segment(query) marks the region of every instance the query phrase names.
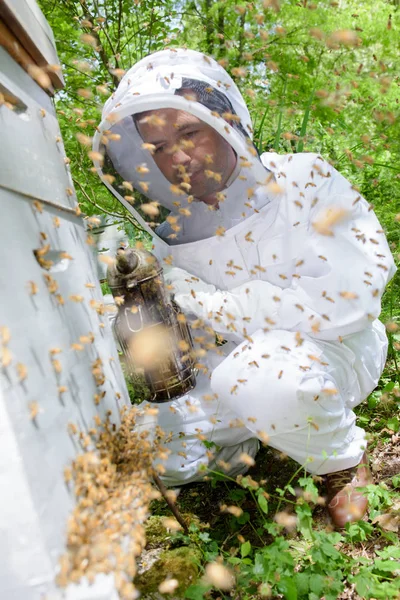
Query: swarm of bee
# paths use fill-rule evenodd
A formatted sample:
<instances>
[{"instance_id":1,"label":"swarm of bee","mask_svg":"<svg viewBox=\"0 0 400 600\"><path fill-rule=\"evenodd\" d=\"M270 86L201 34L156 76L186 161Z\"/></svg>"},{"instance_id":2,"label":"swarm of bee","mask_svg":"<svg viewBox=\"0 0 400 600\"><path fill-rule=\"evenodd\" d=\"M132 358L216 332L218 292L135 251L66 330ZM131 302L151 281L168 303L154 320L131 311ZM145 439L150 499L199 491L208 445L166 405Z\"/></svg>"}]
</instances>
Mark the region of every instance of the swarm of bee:
<instances>
[{"instance_id":1,"label":"swarm of bee","mask_svg":"<svg viewBox=\"0 0 400 600\"><path fill-rule=\"evenodd\" d=\"M79 438L83 451L64 472L66 484L74 487L76 506L69 520L67 536L67 550L61 559L57 582L62 588L85 577L90 582L100 573L113 573L121 598L135 598L136 592L132 580L136 573L136 559L144 547L145 540L143 525L150 501L159 494L152 486L152 463L155 456L166 455L163 433L158 431L155 443L134 427L140 413L137 408L123 410L120 428L112 424L109 415L103 423L97 417L94 427L87 433L79 432L71 422L69 429L71 434ZM216 351L214 330L207 324L225 322L230 333L240 331L248 342L252 342L245 327L222 306L219 311L192 323L192 330L205 329L209 337L194 337L198 346L196 367L206 373L208 368L199 361L209 351ZM336 228L350 219L350 213L341 206L334 206L317 213L311 224L314 231L325 237L335 237ZM310 36L325 43L330 50L358 47L361 39L354 30L338 30L326 37L322 30L313 27L309 32ZM234 581L231 573L218 563L212 563L206 570L206 580L223 590L233 589ZM346 102L348 91L339 87L334 90L317 90L316 97L326 106L336 110ZM98 17L96 26L88 19L81 20L81 26L92 31L81 34L81 42L96 52L101 47L97 29L106 20ZM329 307L342 299L354 303L359 297L353 290L335 289L321 292ZM50 245L43 235L39 246L34 252L38 263L47 271L51 269ZM169 188L176 197L176 207L192 189L189 173L182 172L182 182ZM1 366L8 367L12 360L7 327L0 330ZM91 160L103 163L104 155L91 151L92 137L78 131L76 139ZM179 223L192 215L186 205L177 211L179 215L166 217L173 232L169 237L175 238L181 227ZM65 303L55 278L45 272L45 285L60 306ZM50 87L50 78L44 70L31 66L30 75L45 89ZM92 365L92 373L97 386L103 385L105 375L99 358ZM142 212L151 219L159 215L159 203L151 201L141 206ZM276 521L290 531L296 527L295 517L281 512ZM264 182L269 194L282 195L285 188L272 178ZM371 163L372 157L363 157L359 160L349 151L345 151L348 160L360 169ZM58 376L61 371L60 350L53 348L50 352L52 367ZM270 34L264 24L265 14L255 15L261 39L266 40ZM285 281L288 277L301 278L297 270L305 264L302 258L295 263L292 273L278 273L280 280ZM304 189L315 187L314 176L328 177L316 163ZM294 201L296 210L305 212L307 205L306 193L299 190L299 198ZM221 177L210 158L205 176L218 182ZM234 279L242 268L231 259L227 264L227 274ZM243 66L231 70L235 78L247 81L249 70ZM83 120L84 109L74 108L79 127L84 129L93 123ZM277 13L280 9L279 0L263 0L263 8ZM160 593L172 593L176 586L176 580L170 579L160 587ZM352 229L361 245L378 244L375 238L363 239L360 230ZM89 306L102 315L109 309L102 303L92 299ZM313 333L318 333L322 322L329 321L329 315L321 314L321 320L315 319L311 328ZM40 411L38 402L30 402L30 418L35 421ZM222 505L220 510L240 517L240 507ZM95 91L81 88L77 92L82 101L90 99ZM119 135L111 132L104 132L104 146L110 141L118 141ZM229 392L235 396L247 380L238 379ZM286 142L297 141L300 137L290 131L280 135ZM250 272L255 278L266 271L265 266L256 264ZM26 367L19 362L17 368L19 380L23 381L27 375ZM29 295L35 296L39 287L33 280L27 283ZM109 71L114 80L123 77L124 69L115 68ZM255 460L244 452L239 460L250 467ZM136 172L145 177L149 170L146 164L136 165ZM95 87L100 95L110 94L108 83ZM83 72L90 71L90 63L77 61L77 69ZM70 347L79 352L88 340L80 339ZM272 73L279 71L279 65L271 60L265 64ZM121 185L127 193L134 194L132 183L125 181ZM257 435L264 444L269 440L267 432L257 430ZM142 180L139 184L144 194L149 191L150 183ZM75 294L68 298L79 305L83 300L83 296ZM43 204L37 200L32 205L39 214L43 212ZM381 77L383 93L390 83L390 77ZM223 238L227 230L220 225L214 235ZM153 155L156 149L154 145L144 143L143 148ZM389 322L386 326L390 333L398 330L397 323ZM254 232L248 230L244 240L252 245ZM337 389L324 387L322 393L335 396ZM156 129L164 124L153 114L152 123ZM236 115L225 113L221 117L230 121L237 119ZM276 324L267 316L265 332ZM220 469L228 471L231 465L219 460ZM377 121L385 119L385 112L373 113ZM365 285L372 286L370 273L365 272ZM243 427L244 423L238 420L230 423L230 427ZM275 30L277 36L287 35L279 25ZM299 347L304 341L298 331L295 339ZM104 256L100 260L113 265L114 259ZM254 196L254 188L247 188L248 200ZM136 196L128 195L124 199L133 204ZM275 376L279 379L287 377L281 369ZM235 10L240 16L246 10L239 5ZM310 362L321 362L318 357L308 355ZM251 99L257 94L249 88L246 93ZM367 135L363 142L367 148L372 143ZM306 310L301 304L295 304L300 314ZM248 326L252 316L245 316L242 321ZM59 394L66 393L67 387L59 385ZM219 204L225 200L221 191L217 197ZM259 369L260 365L253 360L249 366ZM92 246L94 238L88 234L87 243ZM318 431L318 425L311 420L309 425ZM193 203L193 196L186 196L187 204ZM59 219L55 216L54 227L60 227ZM301 365L300 370L309 370L311 366ZM241 168L249 166L242 157ZM95 395L95 404L99 403L101 395ZM327 133L333 135L335 131L327 127ZM275 296L273 301L280 303L281 297ZM391 122L392 114L387 112L387 120ZM114 177L105 174L111 184ZM329 263L328 259L321 255L320 260ZM319 201L313 198L311 208ZM244 207L251 208L251 204L244 202ZM269 355L263 354L262 359L270 359ZM47 113L42 109L41 114L44 119ZM299 189L297 181L290 184ZM243 57L251 61L252 54ZM198 410L188 405L192 413ZM379 262L379 269L387 268ZM292 348L282 347L286 353ZM257 422L255 416L248 421ZM68 187L67 196L73 192ZM274 262L280 257L272 256ZM307 62L308 56L300 59Z\"/></svg>"},{"instance_id":2,"label":"swarm of bee","mask_svg":"<svg viewBox=\"0 0 400 600\"><path fill-rule=\"evenodd\" d=\"M75 457L71 466L64 469L64 478L67 485L73 485L76 503L68 522L67 531L66 552L60 559L57 583L62 588L71 583L77 583L84 577L91 583L99 573L113 574L118 592L122 599L132 599L137 595L132 581L137 571L136 560L144 548L145 538L143 523L147 517L150 502L161 495L152 485L152 463L155 455L165 456L167 451L162 447L163 433L157 430L154 442L147 433L135 429L136 420L144 413L135 407L124 407L121 413L121 426L117 426L111 422L111 410L103 422L96 416L95 428L89 429L88 435L78 431L77 427L70 423L70 433L80 439L85 451Z\"/></svg>"}]
</instances>

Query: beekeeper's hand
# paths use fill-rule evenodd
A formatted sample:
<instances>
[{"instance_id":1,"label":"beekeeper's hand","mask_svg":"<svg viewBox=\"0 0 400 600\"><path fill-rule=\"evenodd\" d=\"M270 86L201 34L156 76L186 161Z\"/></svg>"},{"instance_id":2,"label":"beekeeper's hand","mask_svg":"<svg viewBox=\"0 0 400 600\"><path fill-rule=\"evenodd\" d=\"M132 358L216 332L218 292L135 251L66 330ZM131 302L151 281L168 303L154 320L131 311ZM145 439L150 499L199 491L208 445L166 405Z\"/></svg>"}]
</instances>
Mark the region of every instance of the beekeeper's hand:
<instances>
[{"instance_id":1,"label":"beekeeper's hand","mask_svg":"<svg viewBox=\"0 0 400 600\"><path fill-rule=\"evenodd\" d=\"M274 294L279 288L267 282L259 280L254 280L228 291L218 290L214 285L208 284L182 269L175 267L168 270L165 274L165 280L176 302L183 312L193 315L212 327L217 332L223 334L230 334L240 342L259 328L266 327L277 318L277 303L273 299Z\"/></svg>"}]
</instances>

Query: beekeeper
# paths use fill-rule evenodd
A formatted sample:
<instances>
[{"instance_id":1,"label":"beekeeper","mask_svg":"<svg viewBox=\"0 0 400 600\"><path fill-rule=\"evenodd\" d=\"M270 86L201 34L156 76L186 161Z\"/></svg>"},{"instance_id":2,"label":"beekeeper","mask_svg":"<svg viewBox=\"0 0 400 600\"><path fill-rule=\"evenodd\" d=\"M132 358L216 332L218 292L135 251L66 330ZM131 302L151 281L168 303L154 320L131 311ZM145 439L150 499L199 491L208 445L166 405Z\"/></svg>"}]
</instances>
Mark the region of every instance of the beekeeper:
<instances>
[{"instance_id":1,"label":"beekeeper","mask_svg":"<svg viewBox=\"0 0 400 600\"><path fill-rule=\"evenodd\" d=\"M96 166L105 184L154 238L154 252L164 262L166 279L178 303L192 324L199 369L196 388L189 395L159 406L159 424L169 435L170 456L165 464L164 482L172 486L203 479L207 469L224 469L232 475L244 471L258 450L259 439L292 458L314 474L327 475L328 509L337 527L363 516L368 502L356 488L370 481L367 462L365 432L357 426L353 409L374 389L383 370L387 348L385 329L378 319L381 309L381 296L395 269L388 244L376 216L355 188L318 154L308 153L281 156L268 152L259 156L252 142L252 126L248 109L235 83L217 61L187 48L160 51L141 60L125 74L114 94L106 102L93 149L105 153L105 162ZM132 195L133 187L141 193L142 202Z\"/></svg>"}]
</instances>

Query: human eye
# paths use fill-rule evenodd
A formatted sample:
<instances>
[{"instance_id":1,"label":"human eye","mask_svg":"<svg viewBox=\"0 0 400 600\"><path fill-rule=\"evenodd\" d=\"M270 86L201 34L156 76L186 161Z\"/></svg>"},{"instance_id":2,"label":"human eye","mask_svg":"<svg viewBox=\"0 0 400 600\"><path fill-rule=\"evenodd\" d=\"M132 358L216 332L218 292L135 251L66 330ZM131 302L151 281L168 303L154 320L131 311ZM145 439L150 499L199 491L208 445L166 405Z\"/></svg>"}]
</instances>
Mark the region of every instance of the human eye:
<instances>
[{"instance_id":1,"label":"human eye","mask_svg":"<svg viewBox=\"0 0 400 600\"><path fill-rule=\"evenodd\" d=\"M164 151L164 147L162 144L161 146L157 146L154 151L154 154L158 154L162 153L163 149Z\"/></svg>"},{"instance_id":2,"label":"human eye","mask_svg":"<svg viewBox=\"0 0 400 600\"><path fill-rule=\"evenodd\" d=\"M194 147L194 141L197 137L198 130L196 129L197 130L192 130L188 131L181 135L180 142L181 147L186 148L184 149L189 149Z\"/></svg>"},{"instance_id":3,"label":"human eye","mask_svg":"<svg viewBox=\"0 0 400 600\"><path fill-rule=\"evenodd\" d=\"M189 131L184 134L184 136L186 139L190 139L194 137L198 132L198 130L196 129Z\"/></svg>"}]
</instances>

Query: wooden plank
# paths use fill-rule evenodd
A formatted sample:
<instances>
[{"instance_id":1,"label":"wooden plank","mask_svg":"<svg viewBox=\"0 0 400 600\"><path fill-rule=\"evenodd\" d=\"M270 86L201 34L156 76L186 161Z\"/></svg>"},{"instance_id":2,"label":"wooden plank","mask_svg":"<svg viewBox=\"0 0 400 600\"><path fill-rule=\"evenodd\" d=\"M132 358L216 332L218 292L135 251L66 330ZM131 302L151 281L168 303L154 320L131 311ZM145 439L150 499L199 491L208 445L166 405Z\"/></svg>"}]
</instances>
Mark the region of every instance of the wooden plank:
<instances>
[{"instance_id":1,"label":"wooden plank","mask_svg":"<svg viewBox=\"0 0 400 600\"><path fill-rule=\"evenodd\" d=\"M51 29L37 5L31 0L0 0L0 17L6 27L14 36L26 53L32 57L32 62L40 67L45 67L49 64L59 64L59 62ZM64 81L60 70L59 72L48 72L49 76L53 85L57 89L61 89L64 85ZM2 37L0 37L0 43L5 46Z\"/></svg>"},{"instance_id":2,"label":"wooden plank","mask_svg":"<svg viewBox=\"0 0 400 600\"><path fill-rule=\"evenodd\" d=\"M33 59L23 47L14 35L8 28L2 20L0 20L0 44L15 61L26 71L28 71L29 66L36 63ZM54 94L54 87L44 89L46 92L52 95Z\"/></svg>"}]
</instances>

